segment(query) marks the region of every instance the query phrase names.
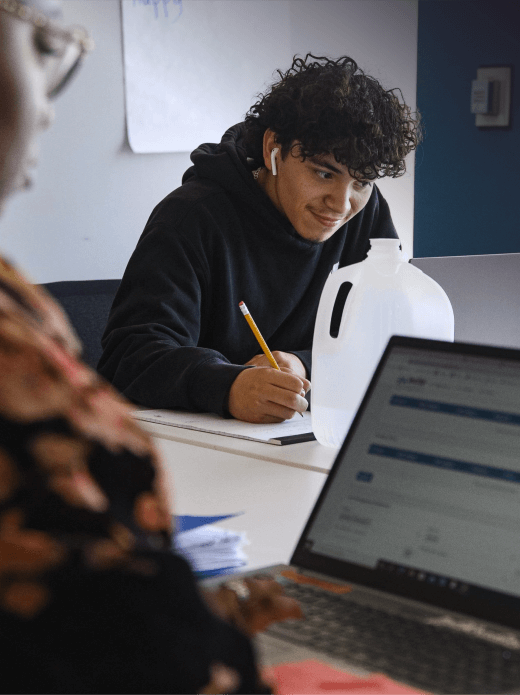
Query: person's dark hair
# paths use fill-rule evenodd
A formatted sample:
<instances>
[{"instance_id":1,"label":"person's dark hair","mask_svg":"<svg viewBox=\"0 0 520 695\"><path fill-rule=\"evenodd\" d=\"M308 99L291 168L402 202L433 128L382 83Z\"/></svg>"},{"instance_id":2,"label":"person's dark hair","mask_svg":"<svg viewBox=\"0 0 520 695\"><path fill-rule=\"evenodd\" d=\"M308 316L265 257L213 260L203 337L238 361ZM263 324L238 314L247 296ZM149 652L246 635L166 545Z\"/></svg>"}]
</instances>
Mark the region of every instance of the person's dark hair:
<instances>
[{"instance_id":1,"label":"person's dark hair","mask_svg":"<svg viewBox=\"0 0 520 695\"><path fill-rule=\"evenodd\" d=\"M333 154L338 162L348 167L350 173L358 178L371 180L386 176L397 177L403 174L406 168L404 159L409 152L417 147L420 137L419 115L413 113L402 100L400 89L385 90L376 79L365 74L351 57L343 56L335 60L308 54L304 58L294 57L291 68L287 72L277 71L280 78L263 94L258 95L258 100L249 110L245 118L246 131L245 144L247 152L257 165L263 164L262 143L266 129L274 130L284 158L296 143L300 146L299 153L303 159L320 154Z\"/></svg>"}]
</instances>

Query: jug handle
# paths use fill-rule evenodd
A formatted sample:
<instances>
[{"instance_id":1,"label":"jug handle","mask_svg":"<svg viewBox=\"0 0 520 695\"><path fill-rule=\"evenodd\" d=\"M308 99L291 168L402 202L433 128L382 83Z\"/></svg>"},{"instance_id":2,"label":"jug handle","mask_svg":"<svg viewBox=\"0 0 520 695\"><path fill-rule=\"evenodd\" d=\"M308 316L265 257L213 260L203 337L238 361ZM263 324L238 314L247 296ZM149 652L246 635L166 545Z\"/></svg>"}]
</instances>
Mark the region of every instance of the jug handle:
<instances>
[{"instance_id":1,"label":"jug handle","mask_svg":"<svg viewBox=\"0 0 520 695\"><path fill-rule=\"evenodd\" d=\"M352 297L352 293L359 278L361 270L361 263L357 263L340 269L330 275L326 282L322 292L318 309L315 326L315 335L326 336L330 339L337 339L331 337L330 332L332 313L338 294L340 287L347 282L353 284L346 298L342 311L337 338L341 335L345 314Z\"/></svg>"}]
</instances>

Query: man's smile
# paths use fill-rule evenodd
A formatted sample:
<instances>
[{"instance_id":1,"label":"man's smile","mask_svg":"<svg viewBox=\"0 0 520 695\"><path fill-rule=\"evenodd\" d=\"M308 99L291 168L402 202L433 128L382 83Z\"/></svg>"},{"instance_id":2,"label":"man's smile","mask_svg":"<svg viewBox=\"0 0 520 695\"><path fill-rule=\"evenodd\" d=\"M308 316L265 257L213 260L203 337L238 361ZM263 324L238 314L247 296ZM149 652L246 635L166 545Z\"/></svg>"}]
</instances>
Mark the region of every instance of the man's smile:
<instances>
[{"instance_id":1,"label":"man's smile","mask_svg":"<svg viewBox=\"0 0 520 695\"><path fill-rule=\"evenodd\" d=\"M345 217L332 217L328 215L324 215L315 211L311 208L308 208L312 215L324 226L332 228L341 224L345 221Z\"/></svg>"}]
</instances>

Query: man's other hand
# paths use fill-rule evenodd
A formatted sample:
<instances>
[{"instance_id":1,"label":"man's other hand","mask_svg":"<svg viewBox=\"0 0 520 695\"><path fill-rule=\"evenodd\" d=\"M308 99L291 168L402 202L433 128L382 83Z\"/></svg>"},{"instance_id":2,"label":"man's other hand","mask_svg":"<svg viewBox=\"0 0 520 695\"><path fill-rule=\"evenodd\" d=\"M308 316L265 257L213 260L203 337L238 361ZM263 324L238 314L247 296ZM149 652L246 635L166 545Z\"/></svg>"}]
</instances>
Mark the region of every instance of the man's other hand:
<instances>
[{"instance_id":1,"label":"man's other hand","mask_svg":"<svg viewBox=\"0 0 520 695\"><path fill-rule=\"evenodd\" d=\"M229 392L228 408L231 415L237 419L254 423L276 423L292 418L296 412L303 412L308 408L308 403L304 397L310 387L310 382L303 376L298 376L292 371L278 363L282 370L277 370L269 366L243 370L234 381Z\"/></svg>"}]
</instances>

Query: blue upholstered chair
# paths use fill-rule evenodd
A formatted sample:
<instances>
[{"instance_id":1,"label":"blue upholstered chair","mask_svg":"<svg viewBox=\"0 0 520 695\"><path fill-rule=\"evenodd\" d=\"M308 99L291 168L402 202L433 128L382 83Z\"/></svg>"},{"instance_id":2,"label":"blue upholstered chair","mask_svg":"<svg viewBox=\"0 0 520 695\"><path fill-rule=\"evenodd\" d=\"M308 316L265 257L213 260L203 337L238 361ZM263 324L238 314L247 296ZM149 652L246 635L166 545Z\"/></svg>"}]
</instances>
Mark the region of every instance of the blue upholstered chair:
<instances>
[{"instance_id":1,"label":"blue upholstered chair","mask_svg":"<svg viewBox=\"0 0 520 695\"><path fill-rule=\"evenodd\" d=\"M83 360L92 367L96 367L102 352L101 339L113 300L121 280L106 280L66 281L47 283L43 285L55 298L62 306L67 314L84 347Z\"/></svg>"}]
</instances>

